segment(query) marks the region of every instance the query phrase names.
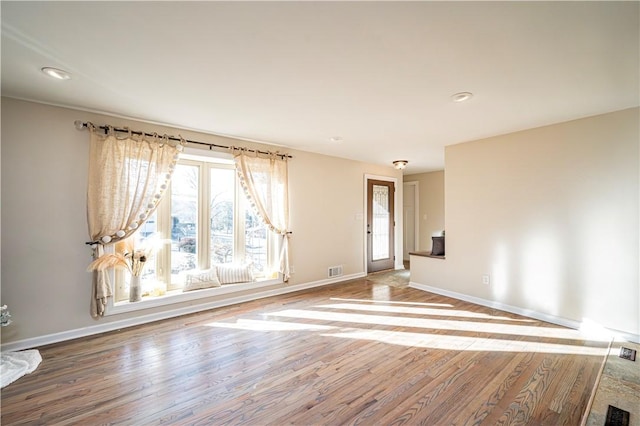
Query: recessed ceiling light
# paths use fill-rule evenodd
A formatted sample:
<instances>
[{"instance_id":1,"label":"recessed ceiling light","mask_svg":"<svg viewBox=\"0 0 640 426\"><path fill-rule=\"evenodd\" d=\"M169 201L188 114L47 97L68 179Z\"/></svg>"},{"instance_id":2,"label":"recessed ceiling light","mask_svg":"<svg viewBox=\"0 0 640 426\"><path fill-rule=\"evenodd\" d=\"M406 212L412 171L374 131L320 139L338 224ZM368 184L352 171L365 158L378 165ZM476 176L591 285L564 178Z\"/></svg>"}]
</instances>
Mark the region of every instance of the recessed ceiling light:
<instances>
[{"instance_id":1,"label":"recessed ceiling light","mask_svg":"<svg viewBox=\"0 0 640 426\"><path fill-rule=\"evenodd\" d=\"M343 140L343 138L339 136L334 136L329 138L329 141L335 143L342 142Z\"/></svg>"},{"instance_id":2,"label":"recessed ceiling light","mask_svg":"<svg viewBox=\"0 0 640 426\"><path fill-rule=\"evenodd\" d=\"M71 74L66 71L59 69L51 67L44 67L40 69L43 73L50 77L61 80L67 80L71 79Z\"/></svg>"},{"instance_id":3,"label":"recessed ceiling light","mask_svg":"<svg viewBox=\"0 0 640 426\"><path fill-rule=\"evenodd\" d=\"M460 92L451 96L451 99L455 102L464 102L472 98L473 97L473 93L469 92Z\"/></svg>"}]
</instances>

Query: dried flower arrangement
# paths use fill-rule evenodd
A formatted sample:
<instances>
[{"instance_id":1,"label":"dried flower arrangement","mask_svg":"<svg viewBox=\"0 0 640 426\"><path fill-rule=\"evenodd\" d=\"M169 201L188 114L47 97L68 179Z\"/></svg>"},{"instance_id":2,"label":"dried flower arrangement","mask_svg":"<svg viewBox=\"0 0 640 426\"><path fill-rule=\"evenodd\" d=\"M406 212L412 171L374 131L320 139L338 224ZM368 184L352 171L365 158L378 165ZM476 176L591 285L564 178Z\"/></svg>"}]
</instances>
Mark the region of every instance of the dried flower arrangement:
<instances>
[{"instance_id":1,"label":"dried flower arrangement","mask_svg":"<svg viewBox=\"0 0 640 426\"><path fill-rule=\"evenodd\" d=\"M117 243L115 253L107 253L96 259L88 266L88 271L99 271L111 268L121 268L126 269L134 276L140 276L147 260L149 260L156 248L158 239L149 236L139 248L134 248L134 238L129 238Z\"/></svg>"}]
</instances>

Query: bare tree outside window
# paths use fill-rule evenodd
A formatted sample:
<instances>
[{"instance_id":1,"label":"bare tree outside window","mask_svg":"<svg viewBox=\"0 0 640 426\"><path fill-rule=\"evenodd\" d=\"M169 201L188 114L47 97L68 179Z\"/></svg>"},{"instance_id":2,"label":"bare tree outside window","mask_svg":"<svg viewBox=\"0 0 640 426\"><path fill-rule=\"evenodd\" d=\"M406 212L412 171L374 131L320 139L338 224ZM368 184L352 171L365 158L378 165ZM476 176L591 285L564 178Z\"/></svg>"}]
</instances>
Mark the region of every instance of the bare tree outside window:
<instances>
[{"instance_id":1,"label":"bare tree outside window","mask_svg":"<svg viewBox=\"0 0 640 426\"><path fill-rule=\"evenodd\" d=\"M234 259L234 209L235 187L235 171L231 169L211 168L210 173L210 258L213 264L220 263L231 263Z\"/></svg>"},{"instance_id":2,"label":"bare tree outside window","mask_svg":"<svg viewBox=\"0 0 640 426\"><path fill-rule=\"evenodd\" d=\"M181 280L179 276L190 270L197 269L197 256L198 198L198 185L199 167L194 165L178 164L175 169L172 182L171 213L172 224L171 231L171 268L172 282Z\"/></svg>"}]
</instances>

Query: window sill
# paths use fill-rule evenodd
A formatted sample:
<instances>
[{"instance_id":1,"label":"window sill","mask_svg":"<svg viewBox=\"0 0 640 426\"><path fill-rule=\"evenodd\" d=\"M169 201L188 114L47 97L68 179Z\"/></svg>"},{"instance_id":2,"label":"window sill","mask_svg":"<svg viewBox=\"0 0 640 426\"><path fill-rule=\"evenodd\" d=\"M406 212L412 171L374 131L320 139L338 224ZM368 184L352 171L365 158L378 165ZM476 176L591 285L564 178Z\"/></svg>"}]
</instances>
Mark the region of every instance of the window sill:
<instances>
[{"instance_id":1,"label":"window sill","mask_svg":"<svg viewBox=\"0 0 640 426\"><path fill-rule=\"evenodd\" d=\"M185 292L178 290L171 291L162 296L147 296L138 302L132 302L124 301L113 303L111 298L104 315L107 316L136 311L162 306L212 297L227 294L242 292L248 290L263 288L283 283L282 279L272 279L263 281L233 284L227 284L215 288L196 290Z\"/></svg>"}]
</instances>

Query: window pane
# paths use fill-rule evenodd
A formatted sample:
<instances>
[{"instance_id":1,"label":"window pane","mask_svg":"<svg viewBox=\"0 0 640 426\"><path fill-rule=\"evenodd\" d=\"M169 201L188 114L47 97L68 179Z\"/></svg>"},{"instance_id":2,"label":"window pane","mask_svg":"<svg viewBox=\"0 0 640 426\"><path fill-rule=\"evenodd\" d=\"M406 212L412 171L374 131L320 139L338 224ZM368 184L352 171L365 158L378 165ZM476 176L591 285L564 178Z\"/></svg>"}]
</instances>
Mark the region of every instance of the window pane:
<instances>
[{"instance_id":1,"label":"window pane","mask_svg":"<svg viewBox=\"0 0 640 426\"><path fill-rule=\"evenodd\" d=\"M191 165L176 165L172 179L171 218L171 284L183 284L185 272L197 268L197 246L199 167Z\"/></svg>"},{"instance_id":2,"label":"window pane","mask_svg":"<svg viewBox=\"0 0 640 426\"><path fill-rule=\"evenodd\" d=\"M115 253L123 253L131 248L131 243L134 250L150 248L149 246L155 249L156 245L157 219L157 212L154 213L139 229L139 230L127 239L116 243L115 248ZM151 250L147 260L144 264L140 277L143 297L153 294L154 290L158 287L158 283L156 275L157 265L157 251ZM129 293L131 277L130 271L121 269L115 271L116 281L116 302L125 300L129 300Z\"/></svg>"},{"instance_id":3,"label":"window pane","mask_svg":"<svg viewBox=\"0 0 640 426\"><path fill-rule=\"evenodd\" d=\"M226 168L211 168L210 173L211 178L210 187L210 254L211 264L222 263L231 263L234 259L234 199L235 177L235 170Z\"/></svg>"},{"instance_id":4,"label":"window pane","mask_svg":"<svg viewBox=\"0 0 640 426\"><path fill-rule=\"evenodd\" d=\"M154 237L158 231L157 224L157 212L153 212L155 213L145 222L136 235L138 236L136 243L142 245L149 244L152 242L146 240L149 238L154 238ZM152 252L142 271L141 278L142 288L153 288L156 280L156 253Z\"/></svg>"},{"instance_id":5,"label":"window pane","mask_svg":"<svg viewBox=\"0 0 640 426\"><path fill-rule=\"evenodd\" d=\"M258 277L264 276L268 271L267 243L268 231L267 227L251 209L247 200L243 199L245 206L245 247L246 261L252 263L254 274Z\"/></svg>"}]
</instances>

